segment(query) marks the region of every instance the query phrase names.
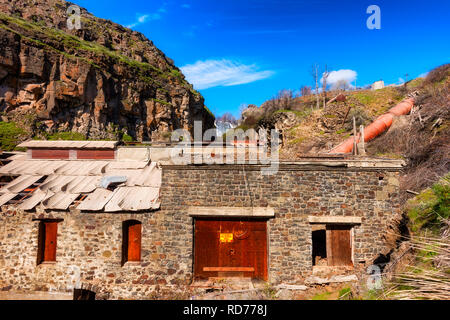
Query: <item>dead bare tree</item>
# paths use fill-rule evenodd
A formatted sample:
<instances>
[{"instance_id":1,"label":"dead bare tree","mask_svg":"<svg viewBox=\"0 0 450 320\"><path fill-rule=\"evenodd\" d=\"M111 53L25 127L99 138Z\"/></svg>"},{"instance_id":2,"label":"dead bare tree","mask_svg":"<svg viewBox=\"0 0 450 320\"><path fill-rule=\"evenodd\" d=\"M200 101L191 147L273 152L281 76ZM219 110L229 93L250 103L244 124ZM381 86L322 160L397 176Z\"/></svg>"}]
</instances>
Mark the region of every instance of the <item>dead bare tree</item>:
<instances>
[{"instance_id":1,"label":"dead bare tree","mask_svg":"<svg viewBox=\"0 0 450 320\"><path fill-rule=\"evenodd\" d=\"M325 65L325 67L324 71L322 75L322 83L323 101L323 108L327 107L326 106L326 101L327 95L326 97L327 89L327 79L330 73L328 71L327 65Z\"/></svg>"},{"instance_id":2,"label":"dead bare tree","mask_svg":"<svg viewBox=\"0 0 450 320\"><path fill-rule=\"evenodd\" d=\"M342 80L338 80L333 87L334 88L332 89L345 91L351 88L350 84L349 84L348 80L344 79L340 79Z\"/></svg>"},{"instance_id":3,"label":"dead bare tree","mask_svg":"<svg viewBox=\"0 0 450 320\"><path fill-rule=\"evenodd\" d=\"M294 94L293 90L289 89L282 89L284 90L280 90L275 98L276 101L278 102L279 108L289 110L291 109L292 105L291 105L295 97Z\"/></svg>"},{"instance_id":4,"label":"dead bare tree","mask_svg":"<svg viewBox=\"0 0 450 320\"><path fill-rule=\"evenodd\" d=\"M317 64L313 64L311 70L311 74L313 78L315 84L316 94L316 105L317 111L320 107L319 94L319 84L318 86L319 78L319 65Z\"/></svg>"},{"instance_id":5,"label":"dead bare tree","mask_svg":"<svg viewBox=\"0 0 450 320\"><path fill-rule=\"evenodd\" d=\"M301 96L307 96L311 94L311 87L309 86L304 86L300 87L300 90Z\"/></svg>"}]
</instances>

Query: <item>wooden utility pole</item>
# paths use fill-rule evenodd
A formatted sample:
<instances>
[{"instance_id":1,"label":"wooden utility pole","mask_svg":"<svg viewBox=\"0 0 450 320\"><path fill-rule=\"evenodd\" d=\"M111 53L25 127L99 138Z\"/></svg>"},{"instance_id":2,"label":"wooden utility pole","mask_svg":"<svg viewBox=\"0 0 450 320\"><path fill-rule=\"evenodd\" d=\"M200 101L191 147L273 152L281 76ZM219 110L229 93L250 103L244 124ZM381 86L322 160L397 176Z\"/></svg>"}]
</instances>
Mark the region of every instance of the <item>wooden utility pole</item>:
<instances>
[{"instance_id":1,"label":"wooden utility pole","mask_svg":"<svg viewBox=\"0 0 450 320\"><path fill-rule=\"evenodd\" d=\"M320 67L316 64L315 63L312 67L311 73L313 77L315 83L316 93L316 105L317 111L320 107L319 95L318 88L319 88L318 83L319 79L318 78L318 69Z\"/></svg>"},{"instance_id":2,"label":"wooden utility pole","mask_svg":"<svg viewBox=\"0 0 450 320\"><path fill-rule=\"evenodd\" d=\"M326 97L327 83L327 79L329 75L329 73L327 69L327 65L325 65L325 69L323 73L322 79L323 81L322 85L323 91L323 107L325 110L326 106Z\"/></svg>"},{"instance_id":3,"label":"wooden utility pole","mask_svg":"<svg viewBox=\"0 0 450 320\"><path fill-rule=\"evenodd\" d=\"M362 125L360 125L360 141L357 148L358 148L358 154L363 155L365 155L366 154L365 149L365 143L364 126Z\"/></svg>"},{"instance_id":4,"label":"wooden utility pole","mask_svg":"<svg viewBox=\"0 0 450 320\"><path fill-rule=\"evenodd\" d=\"M352 154L355 155L359 154L358 153L357 146L357 139L356 122L354 115L353 118L353 133L354 137L353 144L353 150Z\"/></svg>"}]
</instances>

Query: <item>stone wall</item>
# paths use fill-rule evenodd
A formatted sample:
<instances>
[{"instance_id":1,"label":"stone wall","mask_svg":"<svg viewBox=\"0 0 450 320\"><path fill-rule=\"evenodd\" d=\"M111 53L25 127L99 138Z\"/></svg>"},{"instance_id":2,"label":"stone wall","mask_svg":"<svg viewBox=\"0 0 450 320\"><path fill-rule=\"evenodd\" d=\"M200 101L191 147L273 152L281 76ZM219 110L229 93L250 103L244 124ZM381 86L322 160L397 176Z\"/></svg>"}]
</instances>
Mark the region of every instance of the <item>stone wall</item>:
<instances>
[{"instance_id":1,"label":"stone wall","mask_svg":"<svg viewBox=\"0 0 450 320\"><path fill-rule=\"evenodd\" d=\"M161 193L161 210L139 214L123 213L81 213L73 208L70 212L24 212L3 206L0 218L0 291L44 291L69 292L75 287L82 286L97 292L97 298L110 298L152 299L170 293L180 295L192 280L193 242L193 218L187 214L188 206L273 207L276 216L268 221L269 252L269 282L302 283L312 270L311 225L308 221L308 216L360 216L362 223L354 227L354 256L356 265L368 265L379 253L386 253L387 247L384 237L392 218L400 212L398 197L398 169L334 168L319 166L286 165L281 167L276 175L262 177L259 166L220 165L206 166L164 166ZM57 218L64 219L58 224L57 260L55 264L36 265L38 238L38 218ZM142 262L121 265L122 222L131 219L142 221Z\"/></svg>"}]
</instances>

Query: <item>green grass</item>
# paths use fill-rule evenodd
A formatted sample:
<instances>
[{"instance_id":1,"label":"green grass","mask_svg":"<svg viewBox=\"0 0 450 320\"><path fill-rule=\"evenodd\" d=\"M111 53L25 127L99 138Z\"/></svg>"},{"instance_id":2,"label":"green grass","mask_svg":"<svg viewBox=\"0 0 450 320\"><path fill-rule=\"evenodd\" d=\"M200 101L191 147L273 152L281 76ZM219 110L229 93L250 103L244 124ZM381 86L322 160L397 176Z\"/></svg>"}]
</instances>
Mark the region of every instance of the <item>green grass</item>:
<instances>
[{"instance_id":1,"label":"green grass","mask_svg":"<svg viewBox=\"0 0 450 320\"><path fill-rule=\"evenodd\" d=\"M69 140L80 141L87 140L85 136L83 134L76 132L58 132L47 136L47 140Z\"/></svg>"},{"instance_id":2,"label":"green grass","mask_svg":"<svg viewBox=\"0 0 450 320\"><path fill-rule=\"evenodd\" d=\"M159 103L166 105L170 105L172 104L168 102L163 100L157 99L151 99Z\"/></svg>"},{"instance_id":3,"label":"green grass","mask_svg":"<svg viewBox=\"0 0 450 320\"><path fill-rule=\"evenodd\" d=\"M347 287L348 288L344 288L339 291L339 296L338 294L339 300L347 300L351 299L352 295L352 293L351 288Z\"/></svg>"},{"instance_id":4,"label":"green grass","mask_svg":"<svg viewBox=\"0 0 450 320\"><path fill-rule=\"evenodd\" d=\"M133 142L134 140L132 136L131 138L131 136L127 134L123 134L122 139L122 141L127 142Z\"/></svg>"},{"instance_id":5,"label":"green grass","mask_svg":"<svg viewBox=\"0 0 450 320\"><path fill-rule=\"evenodd\" d=\"M450 174L445 175L439 182L434 184L431 188L426 189L407 203L407 211L410 222L410 227L413 232L419 232L422 230L428 229L432 232L438 233L440 229L440 221L443 219L450 219Z\"/></svg>"},{"instance_id":6,"label":"green grass","mask_svg":"<svg viewBox=\"0 0 450 320\"><path fill-rule=\"evenodd\" d=\"M215 116L207 106L205 104L204 108L209 115L214 119L215 119Z\"/></svg>"},{"instance_id":7,"label":"green grass","mask_svg":"<svg viewBox=\"0 0 450 320\"><path fill-rule=\"evenodd\" d=\"M276 111L275 110L274 114L281 113L294 113L297 117L301 118L304 118L311 114L311 110L308 109L304 111L290 110L284 109L280 109Z\"/></svg>"},{"instance_id":8,"label":"green grass","mask_svg":"<svg viewBox=\"0 0 450 320\"><path fill-rule=\"evenodd\" d=\"M328 300L330 297L331 293L327 292L322 293L317 294L311 298L313 299L311 300Z\"/></svg>"},{"instance_id":9,"label":"green grass","mask_svg":"<svg viewBox=\"0 0 450 320\"><path fill-rule=\"evenodd\" d=\"M15 122L0 122L0 142L1 150L6 151L11 151L15 149L18 143L20 143L21 138L27 134L26 131L18 127Z\"/></svg>"},{"instance_id":10,"label":"green grass","mask_svg":"<svg viewBox=\"0 0 450 320\"><path fill-rule=\"evenodd\" d=\"M375 101L375 97L374 94L370 94L361 92L357 93L354 94L354 95L357 100L363 104L367 105Z\"/></svg>"}]
</instances>

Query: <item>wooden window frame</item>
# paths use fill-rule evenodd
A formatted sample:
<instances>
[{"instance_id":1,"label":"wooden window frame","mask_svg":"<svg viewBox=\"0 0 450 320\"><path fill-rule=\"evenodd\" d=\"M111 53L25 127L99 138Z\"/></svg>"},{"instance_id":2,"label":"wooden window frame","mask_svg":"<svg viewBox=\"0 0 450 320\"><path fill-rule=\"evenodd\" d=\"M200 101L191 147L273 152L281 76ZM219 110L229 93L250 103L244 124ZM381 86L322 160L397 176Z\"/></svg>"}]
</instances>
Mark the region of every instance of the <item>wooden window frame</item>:
<instances>
[{"instance_id":1,"label":"wooden window frame","mask_svg":"<svg viewBox=\"0 0 450 320\"><path fill-rule=\"evenodd\" d=\"M38 233L38 242L37 263L38 265L43 264L52 264L56 263L57 251L57 243L58 223L62 220L39 220Z\"/></svg>"},{"instance_id":2,"label":"wooden window frame","mask_svg":"<svg viewBox=\"0 0 450 320\"><path fill-rule=\"evenodd\" d=\"M142 223L137 220L127 220L122 222L122 266L128 263L141 263L142 245ZM130 241L130 234L135 237L135 241Z\"/></svg>"}]
</instances>

